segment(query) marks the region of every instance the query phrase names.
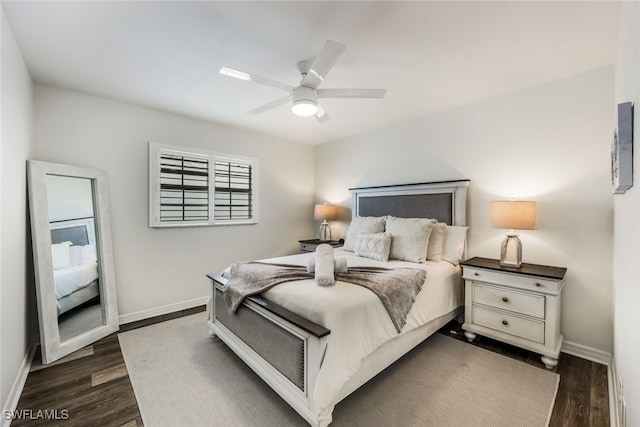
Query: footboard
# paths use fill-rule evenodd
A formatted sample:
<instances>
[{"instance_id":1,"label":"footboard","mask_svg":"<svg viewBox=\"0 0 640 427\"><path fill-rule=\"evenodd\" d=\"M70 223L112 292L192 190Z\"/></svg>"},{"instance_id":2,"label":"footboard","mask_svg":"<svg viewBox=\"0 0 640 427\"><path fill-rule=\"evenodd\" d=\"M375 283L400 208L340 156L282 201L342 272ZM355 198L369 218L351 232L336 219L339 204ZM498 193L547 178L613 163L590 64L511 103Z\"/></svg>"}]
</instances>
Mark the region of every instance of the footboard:
<instances>
[{"instance_id":1,"label":"footboard","mask_svg":"<svg viewBox=\"0 0 640 427\"><path fill-rule=\"evenodd\" d=\"M234 314L229 315L221 292L228 279L216 274L207 274L212 281L211 297L208 304L208 322L212 336L216 335L227 345L292 407L313 426L330 424L331 419L321 420L317 418L312 394L325 350L329 330L259 296L253 296L246 298Z\"/></svg>"}]
</instances>

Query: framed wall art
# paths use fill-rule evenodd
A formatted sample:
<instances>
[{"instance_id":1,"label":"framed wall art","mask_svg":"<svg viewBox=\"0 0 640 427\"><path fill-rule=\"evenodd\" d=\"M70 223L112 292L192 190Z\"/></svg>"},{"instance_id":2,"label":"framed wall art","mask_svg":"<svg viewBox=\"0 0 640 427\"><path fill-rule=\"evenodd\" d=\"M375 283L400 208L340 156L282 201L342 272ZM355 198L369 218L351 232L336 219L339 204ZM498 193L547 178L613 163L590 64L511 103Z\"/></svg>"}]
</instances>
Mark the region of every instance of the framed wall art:
<instances>
[{"instance_id":1,"label":"framed wall art","mask_svg":"<svg viewBox=\"0 0 640 427\"><path fill-rule=\"evenodd\" d=\"M611 166L612 188L613 194L624 194L633 184L633 104L629 102L618 104L617 109L617 127L614 131L613 139L611 149Z\"/></svg>"}]
</instances>

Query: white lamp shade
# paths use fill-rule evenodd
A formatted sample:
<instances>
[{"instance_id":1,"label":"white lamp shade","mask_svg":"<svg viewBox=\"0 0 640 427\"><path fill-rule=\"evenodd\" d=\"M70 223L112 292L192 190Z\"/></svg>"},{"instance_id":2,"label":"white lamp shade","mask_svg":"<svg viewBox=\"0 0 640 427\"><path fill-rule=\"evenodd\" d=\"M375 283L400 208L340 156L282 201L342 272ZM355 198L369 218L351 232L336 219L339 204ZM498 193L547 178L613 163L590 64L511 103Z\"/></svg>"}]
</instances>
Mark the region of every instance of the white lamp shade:
<instances>
[{"instance_id":1,"label":"white lamp shade","mask_svg":"<svg viewBox=\"0 0 640 427\"><path fill-rule=\"evenodd\" d=\"M535 229L536 221L536 201L493 201L490 205L489 217L490 225L497 228L514 229L521 229L526 230L531 229Z\"/></svg>"},{"instance_id":2,"label":"white lamp shade","mask_svg":"<svg viewBox=\"0 0 640 427\"><path fill-rule=\"evenodd\" d=\"M336 215L337 209L335 205L325 204L316 204L314 208L314 219L319 220L329 220L334 219Z\"/></svg>"}]
</instances>

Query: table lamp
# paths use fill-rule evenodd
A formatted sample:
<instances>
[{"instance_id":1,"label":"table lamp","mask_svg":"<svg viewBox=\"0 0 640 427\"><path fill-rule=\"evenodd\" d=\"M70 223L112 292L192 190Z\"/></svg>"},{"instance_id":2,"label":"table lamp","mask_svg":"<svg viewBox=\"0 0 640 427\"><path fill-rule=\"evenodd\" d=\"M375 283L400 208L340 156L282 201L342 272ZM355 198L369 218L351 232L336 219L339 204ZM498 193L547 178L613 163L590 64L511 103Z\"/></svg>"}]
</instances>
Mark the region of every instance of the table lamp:
<instances>
[{"instance_id":1,"label":"table lamp","mask_svg":"<svg viewBox=\"0 0 640 427\"><path fill-rule=\"evenodd\" d=\"M526 230L535 229L536 217L536 202L532 201L493 201L490 205L489 220L492 227L510 229L510 231L505 239L502 243L501 250L500 265L502 266L519 268L522 263L522 244L517 233L513 230ZM514 245L513 249L509 248Z\"/></svg>"},{"instance_id":2,"label":"table lamp","mask_svg":"<svg viewBox=\"0 0 640 427\"><path fill-rule=\"evenodd\" d=\"M324 203L326 204L316 204L314 208L314 219L323 221L320 227L319 236L319 240L324 241L331 240L331 230L327 220L335 219L336 214L337 210L335 205L331 205Z\"/></svg>"}]
</instances>

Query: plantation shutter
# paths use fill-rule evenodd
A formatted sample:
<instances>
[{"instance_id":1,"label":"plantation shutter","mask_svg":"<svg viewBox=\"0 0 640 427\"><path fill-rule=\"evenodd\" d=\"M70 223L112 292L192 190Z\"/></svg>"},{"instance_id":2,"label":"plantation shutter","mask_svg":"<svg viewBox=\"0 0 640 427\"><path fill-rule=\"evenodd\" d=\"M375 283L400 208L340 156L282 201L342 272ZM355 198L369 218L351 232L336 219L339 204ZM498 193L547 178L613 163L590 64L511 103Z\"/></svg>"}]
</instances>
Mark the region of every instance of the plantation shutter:
<instances>
[{"instance_id":1,"label":"plantation shutter","mask_svg":"<svg viewBox=\"0 0 640 427\"><path fill-rule=\"evenodd\" d=\"M160 157L160 222L190 221L201 222L209 220L209 159L163 152Z\"/></svg>"},{"instance_id":2,"label":"plantation shutter","mask_svg":"<svg viewBox=\"0 0 640 427\"><path fill-rule=\"evenodd\" d=\"M217 152L195 148L149 142L149 226L153 228L253 224L258 223L259 163L256 157Z\"/></svg>"},{"instance_id":3,"label":"plantation shutter","mask_svg":"<svg viewBox=\"0 0 640 427\"><path fill-rule=\"evenodd\" d=\"M239 161L234 159L220 158L215 158L215 197L214 201L215 209L214 215L216 221L223 220L249 220L253 218L253 181L252 179L253 167L252 163Z\"/></svg>"}]
</instances>

